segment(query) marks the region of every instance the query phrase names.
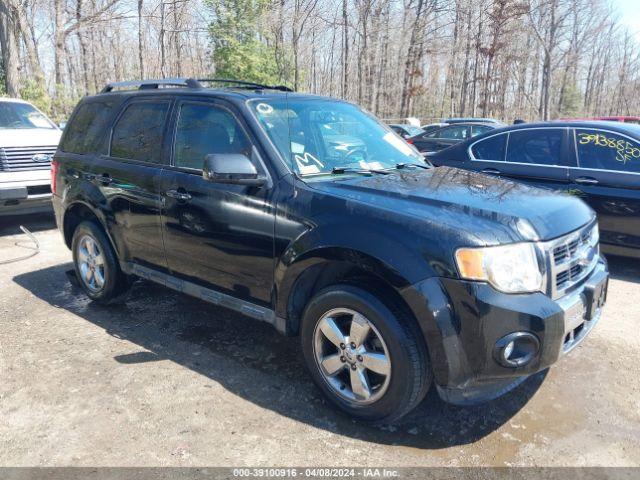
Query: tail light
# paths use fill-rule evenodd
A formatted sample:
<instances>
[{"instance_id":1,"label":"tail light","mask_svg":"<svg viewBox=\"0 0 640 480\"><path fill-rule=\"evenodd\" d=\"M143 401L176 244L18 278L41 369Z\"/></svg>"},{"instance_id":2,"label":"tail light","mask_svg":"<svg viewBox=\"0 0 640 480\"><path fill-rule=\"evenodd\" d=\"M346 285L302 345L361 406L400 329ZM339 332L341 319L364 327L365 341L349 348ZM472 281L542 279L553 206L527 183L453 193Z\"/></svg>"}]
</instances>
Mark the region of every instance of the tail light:
<instances>
[{"instance_id":1,"label":"tail light","mask_svg":"<svg viewBox=\"0 0 640 480\"><path fill-rule=\"evenodd\" d=\"M410 144L414 144L414 140L410 138L405 140L407 141L406 142Z\"/></svg>"},{"instance_id":2,"label":"tail light","mask_svg":"<svg viewBox=\"0 0 640 480\"><path fill-rule=\"evenodd\" d=\"M51 163L51 190L52 194L56 194L57 192L57 177L59 169L59 162L55 159L53 159Z\"/></svg>"}]
</instances>

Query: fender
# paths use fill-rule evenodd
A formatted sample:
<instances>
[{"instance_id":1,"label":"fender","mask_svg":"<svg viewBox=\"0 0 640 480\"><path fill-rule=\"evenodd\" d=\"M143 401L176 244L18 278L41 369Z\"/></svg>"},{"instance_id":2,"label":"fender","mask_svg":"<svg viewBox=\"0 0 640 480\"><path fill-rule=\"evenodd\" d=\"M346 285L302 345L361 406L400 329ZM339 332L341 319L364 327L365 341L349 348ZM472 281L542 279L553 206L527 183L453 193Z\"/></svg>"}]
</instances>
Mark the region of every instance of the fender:
<instances>
[{"instance_id":1,"label":"fender","mask_svg":"<svg viewBox=\"0 0 640 480\"><path fill-rule=\"evenodd\" d=\"M274 276L276 299L276 314L287 319L289 299L297 280L304 271L317 264L329 262L344 262L379 278L399 292L417 282L437 275L434 270L415 247L411 248L406 241L393 235L384 235L380 232L360 225L355 229L346 225L334 224L308 230L291 243L280 257L276 265Z\"/></svg>"},{"instance_id":2,"label":"fender","mask_svg":"<svg viewBox=\"0 0 640 480\"><path fill-rule=\"evenodd\" d=\"M118 257L123 264L123 254L126 255L127 250L125 245L117 239L122 238L117 234L118 226L109 203L97 187L88 181L82 181L80 182L74 182L71 186L67 185L62 195L63 212L62 225L66 226L68 215L73 212L74 206L81 205L86 208L98 219ZM71 248L70 241L68 247Z\"/></svg>"}]
</instances>

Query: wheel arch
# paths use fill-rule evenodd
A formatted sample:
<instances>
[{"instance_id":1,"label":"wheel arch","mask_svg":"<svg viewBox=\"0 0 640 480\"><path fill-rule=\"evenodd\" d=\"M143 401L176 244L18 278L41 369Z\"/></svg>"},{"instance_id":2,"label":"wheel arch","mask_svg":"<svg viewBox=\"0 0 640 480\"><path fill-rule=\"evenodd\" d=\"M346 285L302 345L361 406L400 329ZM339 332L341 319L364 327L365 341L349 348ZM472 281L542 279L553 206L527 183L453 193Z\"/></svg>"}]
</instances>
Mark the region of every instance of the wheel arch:
<instances>
[{"instance_id":1,"label":"wheel arch","mask_svg":"<svg viewBox=\"0 0 640 480\"><path fill-rule=\"evenodd\" d=\"M282 270L278 276L282 279L277 285L277 293L276 312L279 317L286 319L286 332L290 335L297 335L300 330L300 322L306 306L310 299L322 289L334 284L348 284L362 288L389 299L396 308L400 308L408 315L415 320L412 310L402 297L401 290L410 285L409 281L387 264L368 254L355 249L338 247L319 247L297 257L295 261Z\"/></svg>"}]
</instances>

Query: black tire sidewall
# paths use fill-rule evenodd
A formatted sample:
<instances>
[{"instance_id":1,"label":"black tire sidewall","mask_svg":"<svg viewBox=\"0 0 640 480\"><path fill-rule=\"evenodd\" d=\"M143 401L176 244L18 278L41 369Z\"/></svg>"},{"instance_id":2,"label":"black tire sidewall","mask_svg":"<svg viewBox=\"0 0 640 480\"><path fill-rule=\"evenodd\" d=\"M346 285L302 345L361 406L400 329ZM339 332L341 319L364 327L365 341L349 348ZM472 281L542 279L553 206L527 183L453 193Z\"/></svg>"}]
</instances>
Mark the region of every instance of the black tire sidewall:
<instances>
[{"instance_id":1,"label":"black tire sidewall","mask_svg":"<svg viewBox=\"0 0 640 480\"><path fill-rule=\"evenodd\" d=\"M79 284L87 296L89 296L92 300L100 302L107 302L120 293L119 290L121 286L118 281L120 276L120 271L118 263L112 248L110 242L104 233L101 227L90 221L85 221L80 224L74 232L72 243L72 250L74 267ZM78 261L78 245L81 238L87 235L92 237L99 246L103 254L104 260L104 271L105 283L103 288L97 292L90 290L85 284L81 277Z\"/></svg>"},{"instance_id":2,"label":"black tire sidewall","mask_svg":"<svg viewBox=\"0 0 640 480\"><path fill-rule=\"evenodd\" d=\"M414 406L416 394L424 396L424 392L413 392L416 388L416 376L424 375L428 369L426 353L421 338L417 338L413 330L402 324L390 308L372 294L359 288L348 285L342 285L322 290L308 304L303 315L301 335L303 354L308 368L315 382L331 402L346 413L361 420L375 422L393 421ZM381 335L387 347L391 362L391 377L389 385L384 395L374 403L366 405L355 405L337 395L329 386L321 373L314 357L314 333L317 322L328 311L337 307L349 308L365 316L375 327ZM419 350L422 364L418 366L409 353L410 349Z\"/></svg>"}]
</instances>

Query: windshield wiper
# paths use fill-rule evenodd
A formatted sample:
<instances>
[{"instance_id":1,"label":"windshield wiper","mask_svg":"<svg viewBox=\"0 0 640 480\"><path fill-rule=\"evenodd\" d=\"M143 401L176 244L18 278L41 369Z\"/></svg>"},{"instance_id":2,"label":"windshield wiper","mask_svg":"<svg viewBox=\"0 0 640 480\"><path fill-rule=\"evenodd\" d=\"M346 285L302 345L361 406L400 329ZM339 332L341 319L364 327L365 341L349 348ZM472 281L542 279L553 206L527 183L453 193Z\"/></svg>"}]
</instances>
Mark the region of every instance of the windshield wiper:
<instances>
[{"instance_id":1,"label":"windshield wiper","mask_svg":"<svg viewBox=\"0 0 640 480\"><path fill-rule=\"evenodd\" d=\"M372 173L386 175L392 173L385 170L371 169L367 169L357 168L345 166L337 166L332 168L331 173L334 174L352 173L363 174L370 174Z\"/></svg>"},{"instance_id":2,"label":"windshield wiper","mask_svg":"<svg viewBox=\"0 0 640 480\"><path fill-rule=\"evenodd\" d=\"M397 169L404 169L408 167L414 167L424 169L430 169L431 167L424 165L412 163L397 163L395 167Z\"/></svg>"}]
</instances>

